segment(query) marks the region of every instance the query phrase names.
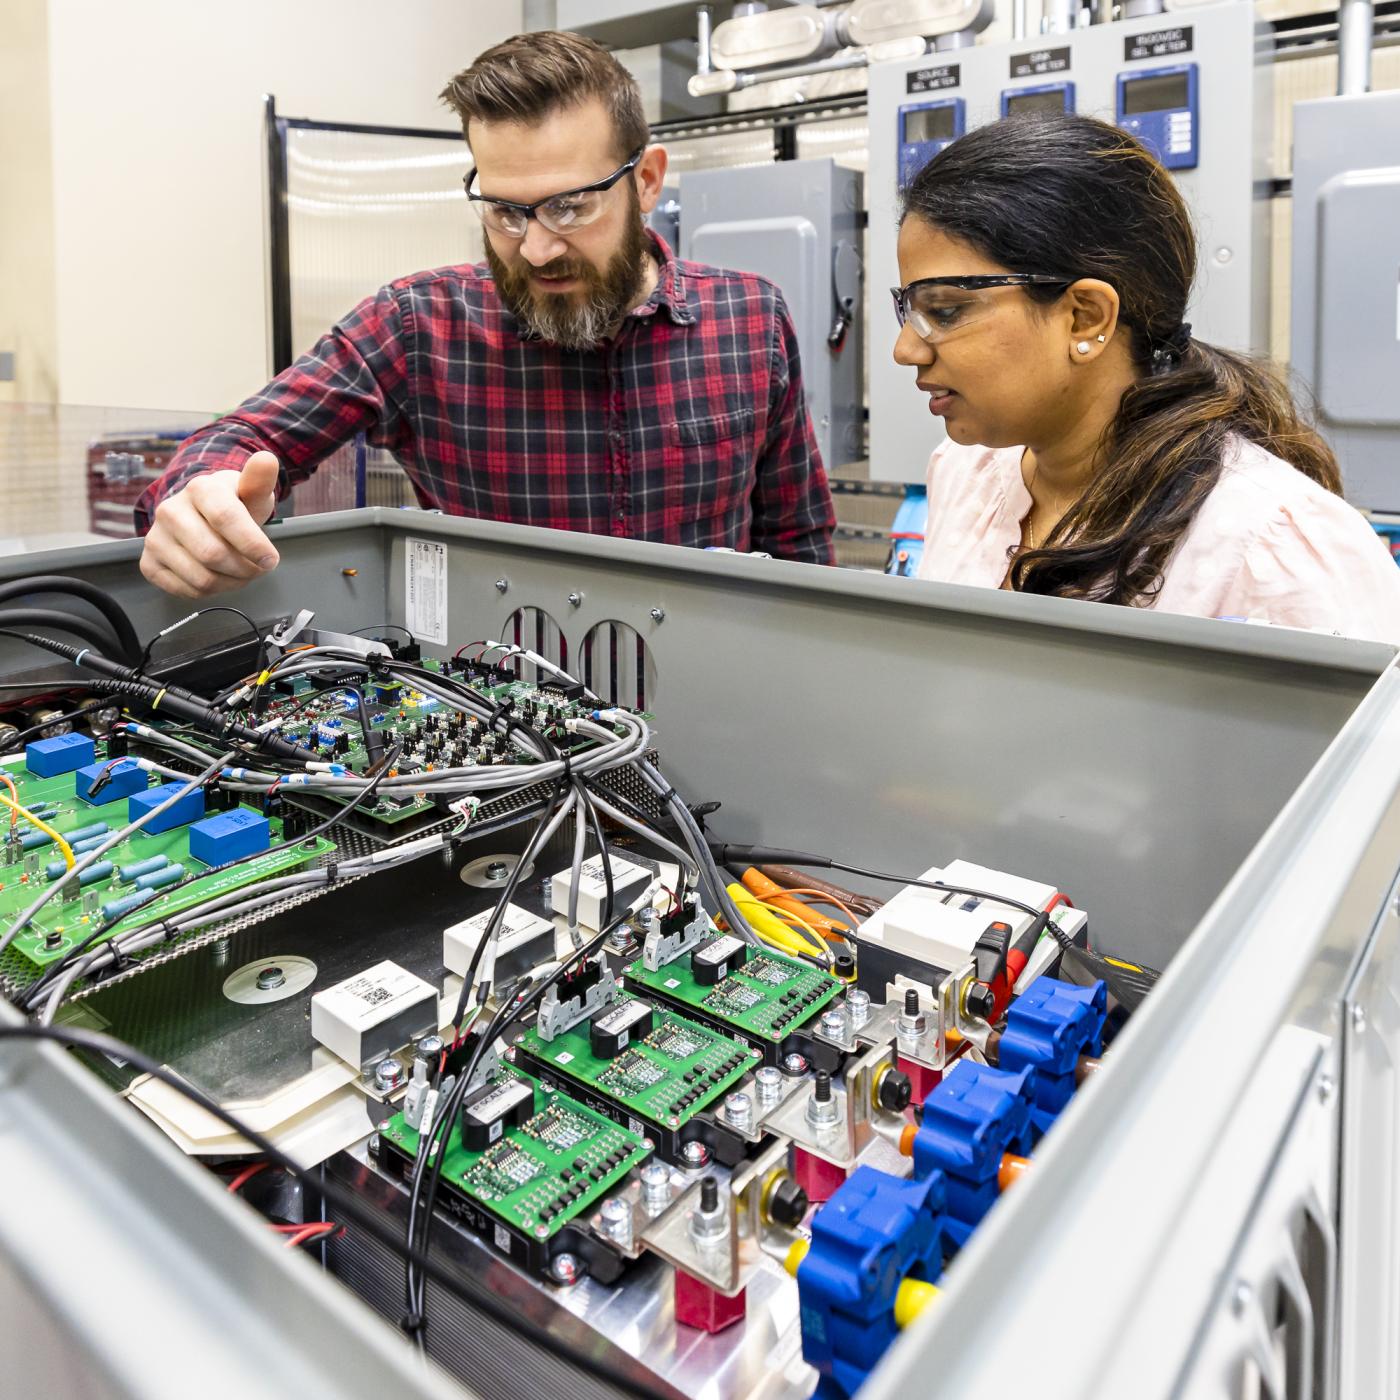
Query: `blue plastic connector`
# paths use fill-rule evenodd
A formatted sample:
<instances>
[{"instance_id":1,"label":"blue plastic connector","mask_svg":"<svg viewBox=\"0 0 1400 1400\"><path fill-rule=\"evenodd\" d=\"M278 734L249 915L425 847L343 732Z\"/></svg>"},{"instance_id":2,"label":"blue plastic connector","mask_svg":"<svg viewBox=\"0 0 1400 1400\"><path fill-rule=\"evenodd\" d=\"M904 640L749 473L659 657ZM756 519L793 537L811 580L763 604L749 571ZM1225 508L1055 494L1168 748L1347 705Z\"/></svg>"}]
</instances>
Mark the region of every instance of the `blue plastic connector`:
<instances>
[{"instance_id":1,"label":"blue plastic connector","mask_svg":"<svg viewBox=\"0 0 1400 1400\"><path fill-rule=\"evenodd\" d=\"M147 786L147 772L132 760L122 760L116 763L98 762L79 768L75 774L75 795L90 805L98 806L129 797ZM91 791L110 767L109 779L95 793Z\"/></svg>"},{"instance_id":2,"label":"blue plastic connector","mask_svg":"<svg viewBox=\"0 0 1400 1400\"><path fill-rule=\"evenodd\" d=\"M1036 1087L1032 1115L1037 1137L1043 1134L1075 1094L1075 1072L1081 1055L1101 1055L1103 1030L1107 1006L1106 984L1101 980L1084 987L1043 976L1036 979L1025 992L1011 1003L997 1056L1001 1069L1014 1071L1032 1066L1036 1071Z\"/></svg>"},{"instance_id":3,"label":"blue plastic connector","mask_svg":"<svg viewBox=\"0 0 1400 1400\"><path fill-rule=\"evenodd\" d=\"M191 827L189 834L189 851L191 856L209 866L216 866L266 850L270 844L270 824L267 818L246 808L239 807L204 819Z\"/></svg>"},{"instance_id":4,"label":"blue plastic connector","mask_svg":"<svg viewBox=\"0 0 1400 1400\"><path fill-rule=\"evenodd\" d=\"M803 1356L820 1374L818 1397L853 1396L897 1335L893 1304L900 1285L907 1276L933 1283L941 1272L945 1227L943 1178L937 1171L917 1180L901 1180L867 1165L859 1166L812 1218L811 1245L797 1271Z\"/></svg>"},{"instance_id":5,"label":"blue plastic connector","mask_svg":"<svg viewBox=\"0 0 1400 1400\"><path fill-rule=\"evenodd\" d=\"M913 1143L914 1172L920 1177L939 1170L946 1175L949 1238L960 1248L999 1197L998 1174L1004 1153L1026 1155L1033 1142L1031 1111L1036 1085L1036 1071L1027 1067L1014 1073L965 1060L954 1066L924 1100L922 1121Z\"/></svg>"},{"instance_id":6,"label":"blue plastic connector","mask_svg":"<svg viewBox=\"0 0 1400 1400\"><path fill-rule=\"evenodd\" d=\"M38 777L52 777L75 771L95 760L95 744L91 737L74 732L31 742L25 746L26 771Z\"/></svg>"},{"instance_id":7,"label":"blue plastic connector","mask_svg":"<svg viewBox=\"0 0 1400 1400\"><path fill-rule=\"evenodd\" d=\"M204 815L204 790L195 786L170 808L141 829L147 834L154 835L197 820ZM128 821L136 822L180 790L185 784L172 781L133 795L128 802Z\"/></svg>"}]
</instances>

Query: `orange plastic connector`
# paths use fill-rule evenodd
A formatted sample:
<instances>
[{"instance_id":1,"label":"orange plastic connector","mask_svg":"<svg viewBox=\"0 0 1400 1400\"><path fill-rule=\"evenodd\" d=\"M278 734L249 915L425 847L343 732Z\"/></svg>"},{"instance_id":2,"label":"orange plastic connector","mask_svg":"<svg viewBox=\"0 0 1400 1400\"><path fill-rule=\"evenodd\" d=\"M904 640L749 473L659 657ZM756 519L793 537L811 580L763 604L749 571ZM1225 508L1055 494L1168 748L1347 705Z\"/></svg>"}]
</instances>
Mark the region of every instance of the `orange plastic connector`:
<instances>
[{"instance_id":1,"label":"orange plastic connector","mask_svg":"<svg viewBox=\"0 0 1400 1400\"><path fill-rule=\"evenodd\" d=\"M1018 1180L1026 1171L1030 1165L1029 1159L1012 1153L1004 1153L998 1172L998 1184L1001 1191L1006 1191L1012 1183Z\"/></svg>"}]
</instances>

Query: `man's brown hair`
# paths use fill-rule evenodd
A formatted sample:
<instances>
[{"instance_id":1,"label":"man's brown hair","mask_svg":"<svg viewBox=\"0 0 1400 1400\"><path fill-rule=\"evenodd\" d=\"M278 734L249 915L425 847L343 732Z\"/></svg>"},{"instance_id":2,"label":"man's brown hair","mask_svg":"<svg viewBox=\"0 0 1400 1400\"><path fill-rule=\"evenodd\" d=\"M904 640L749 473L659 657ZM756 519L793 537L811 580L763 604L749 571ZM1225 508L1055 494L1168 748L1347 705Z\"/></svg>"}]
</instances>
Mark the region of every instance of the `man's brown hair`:
<instances>
[{"instance_id":1,"label":"man's brown hair","mask_svg":"<svg viewBox=\"0 0 1400 1400\"><path fill-rule=\"evenodd\" d=\"M470 119L533 123L552 113L594 98L599 99L612 117L618 161L628 159L649 141L649 129L637 84L631 74L601 45L575 34L561 31L541 31L514 36L479 55L475 61L451 80L439 97L457 113L466 136Z\"/></svg>"}]
</instances>

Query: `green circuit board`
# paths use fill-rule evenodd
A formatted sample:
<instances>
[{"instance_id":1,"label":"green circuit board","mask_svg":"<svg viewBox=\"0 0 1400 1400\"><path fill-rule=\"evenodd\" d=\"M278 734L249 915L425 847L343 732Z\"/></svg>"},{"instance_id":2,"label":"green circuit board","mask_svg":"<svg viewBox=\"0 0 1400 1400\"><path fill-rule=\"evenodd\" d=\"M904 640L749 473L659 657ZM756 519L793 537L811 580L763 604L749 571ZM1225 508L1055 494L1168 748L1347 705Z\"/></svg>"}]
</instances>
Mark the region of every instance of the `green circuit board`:
<instances>
[{"instance_id":1,"label":"green circuit board","mask_svg":"<svg viewBox=\"0 0 1400 1400\"><path fill-rule=\"evenodd\" d=\"M116 924L101 940L188 908L214 896L234 891L306 864L335 849L329 840L301 841L230 868L213 871L189 855L189 828L183 825L157 834L137 833L101 857L115 867L110 875L81 888L72 883L40 911L31 924L10 946L39 969L62 958L106 921L101 906L137 890L120 879L120 868L159 857L184 866L188 874L210 873L170 893L157 895ZM93 806L78 796L73 772L45 778L30 774L19 764L2 768L15 783L21 807L54 813L43 820L62 835L103 822L115 831L128 823L126 799ZM63 864L59 849L51 840L10 860L13 849L0 839L0 932L49 885L49 867ZM269 818L271 847L277 847L282 838L280 819ZM20 818L15 829L22 838L38 830ZM0 830L8 832L8 810L0 814ZM97 759L105 758L105 745L97 744Z\"/></svg>"},{"instance_id":2,"label":"green circuit board","mask_svg":"<svg viewBox=\"0 0 1400 1400\"><path fill-rule=\"evenodd\" d=\"M533 1240L546 1239L606 1196L631 1169L651 1157L651 1147L640 1136L525 1075L503 1067L496 1082L518 1077L534 1085L534 1112L526 1122L505 1129L498 1141L479 1153L465 1149L458 1122L449 1129L442 1179L443 1188L461 1193ZM381 1144L410 1161L417 1159L421 1137L399 1113L380 1127Z\"/></svg>"},{"instance_id":3,"label":"green circuit board","mask_svg":"<svg viewBox=\"0 0 1400 1400\"><path fill-rule=\"evenodd\" d=\"M760 1053L716 1030L680 1016L663 1007L657 1007L652 1030L612 1058L599 1058L591 1050L590 1027L586 1022L545 1042L532 1026L517 1040L517 1047L539 1067L575 1081L641 1119L647 1119L674 1129L723 1095L756 1066ZM632 1000L626 992L619 999Z\"/></svg>"},{"instance_id":4,"label":"green circuit board","mask_svg":"<svg viewBox=\"0 0 1400 1400\"><path fill-rule=\"evenodd\" d=\"M842 992L842 983L834 976L775 951L752 952L745 963L710 986L697 982L689 953L654 971L648 970L640 958L627 967L623 976L636 990L681 1005L718 1020L749 1036L776 1043L809 1019Z\"/></svg>"}]
</instances>

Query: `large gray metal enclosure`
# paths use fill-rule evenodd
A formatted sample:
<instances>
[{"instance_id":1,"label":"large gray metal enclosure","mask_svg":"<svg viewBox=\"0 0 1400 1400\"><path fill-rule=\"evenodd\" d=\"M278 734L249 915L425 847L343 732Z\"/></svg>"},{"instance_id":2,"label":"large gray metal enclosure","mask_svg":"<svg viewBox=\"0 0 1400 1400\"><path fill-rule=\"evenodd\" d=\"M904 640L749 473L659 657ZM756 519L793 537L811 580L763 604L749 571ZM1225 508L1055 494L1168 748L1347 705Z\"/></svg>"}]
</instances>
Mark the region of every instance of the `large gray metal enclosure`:
<instances>
[{"instance_id":1,"label":"large gray metal enclosure","mask_svg":"<svg viewBox=\"0 0 1400 1400\"><path fill-rule=\"evenodd\" d=\"M1090 912L1094 944L1169 971L1035 1157L1035 1165L950 1268L944 1296L886 1357L866 1395L1021 1393L1039 1397L1249 1395L1251 1381L1309 1377L1313 1397L1400 1394L1400 1366L1388 1338L1399 1303L1395 1055L1400 1046L1395 883L1400 864L1400 682L1391 648L1339 639L394 510L292 520L275 528L283 564L236 600L260 619L310 606L331 629L408 621L438 655L473 637L498 637L519 608L576 652L600 625L645 679L666 772L689 802L722 801L711 828L726 838L801 847L907 875L958 857L1054 883ZM224 1354L263 1348L262 1395L305 1393L306 1368L324 1364L317 1394L378 1395L387 1375L405 1396L443 1387L352 1300L303 1267L272 1248L203 1178L56 1050L0 1048L0 1170L11 1183L45 1171L55 1209L64 1205L51 1154L60 1154L73 1195L100 1164L112 1210L87 1224L111 1285L158 1300L194 1269L181 1222L195 1200L220 1239L205 1255L207 1294L238 1293L241 1332L186 1305L138 1386L117 1315L91 1310L32 1211L0 1210L0 1297L41 1298L44 1327L87 1360L64 1375L30 1353L29 1377L51 1394L175 1394L189 1358L214 1375ZM146 636L189 611L141 582L134 543L0 561L0 576L72 572L112 592ZM1 638L6 670L34 667L34 654ZM2 1326L11 1349L33 1322L8 1309Z\"/></svg>"}]
</instances>

